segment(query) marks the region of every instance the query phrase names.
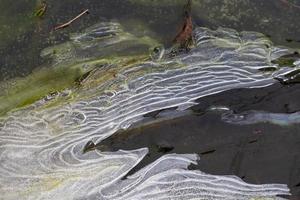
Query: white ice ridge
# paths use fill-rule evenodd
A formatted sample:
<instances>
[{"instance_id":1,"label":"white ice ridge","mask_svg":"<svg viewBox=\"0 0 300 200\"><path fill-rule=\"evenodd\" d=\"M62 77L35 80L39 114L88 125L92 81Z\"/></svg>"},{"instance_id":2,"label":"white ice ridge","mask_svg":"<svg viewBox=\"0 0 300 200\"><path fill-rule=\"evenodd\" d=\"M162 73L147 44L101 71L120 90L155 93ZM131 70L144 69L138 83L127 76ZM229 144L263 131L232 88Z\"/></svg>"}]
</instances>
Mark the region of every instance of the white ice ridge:
<instances>
[{"instance_id":1,"label":"white ice ridge","mask_svg":"<svg viewBox=\"0 0 300 200\"><path fill-rule=\"evenodd\" d=\"M234 113L231 111L226 112L222 114L222 120L228 123L235 124L239 124L243 125L261 123L270 123L283 126L300 123L300 112L290 113L272 113L263 111L259 111L251 110L253 111L248 111L240 113Z\"/></svg>"},{"instance_id":2,"label":"white ice ridge","mask_svg":"<svg viewBox=\"0 0 300 200\"><path fill-rule=\"evenodd\" d=\"M191 52L158 62L154 61L146 61L130 68L119 71L115 78L97 86L83 91L90 97L49 108L40 107L41 101L23 110L11 113L0 121L0 199L56 199L101 199L106 200L119 199L253 199L260 197L276 199L275 195L285 195L290 193L286 185L271 184L265 185L250 185L233 176L215 176L196 171L187 171L187 165L197 160L197 155L166 155L127 179L121 180L124 175L140 162L147 153L147 148L129 151L107 152L93 151L83 154L83 148L88 141L99 142L113 134L118 130L128 128L132 123L142 120L144 114L156 110L176 106L180 109L184 109L194 104L195 99L226 90L237 88L265 87L275 82L273 76L288 72L287 68L278 69L276 65L272 64L271 60L288 53L288 49L275 47L261 34L250 32L237 32L233 30L224 28L213 31L206 28L196 28L195 33L197 45ZM78 40L78 34L74 40L77 44L76 48L90 48L84 45L85 40ZM258 69L270 67L278 70L274 73L262 73ZM94 37L93 31L98 30L96 37L100 35L102 24L98 24L99 29L91 29L92 33L87 36ZM62 59L74 58L71 54ZM118 44L111 42L105 46ZM73 48L72 41L67 44ZM102 90L109 87L110 91Z\"/></svg>"}]
</instances>

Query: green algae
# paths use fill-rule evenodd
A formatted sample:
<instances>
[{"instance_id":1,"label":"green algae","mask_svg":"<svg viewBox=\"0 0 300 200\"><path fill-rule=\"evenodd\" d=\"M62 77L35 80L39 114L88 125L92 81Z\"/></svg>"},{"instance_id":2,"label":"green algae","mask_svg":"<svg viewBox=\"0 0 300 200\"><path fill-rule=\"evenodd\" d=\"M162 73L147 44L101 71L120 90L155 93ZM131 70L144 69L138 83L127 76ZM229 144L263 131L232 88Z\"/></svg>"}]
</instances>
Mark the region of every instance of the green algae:
<instances>
[{"instance_id":1,"label":"green algae","mask_svg":"<svg viewBox=\"0 0 300 200\"><path fill-rule=\"evenodd\" d=\"M42 109L63 104L71 101L75 98L84 98L88 95L94 94L84 91L98 86L107 82L112 82L121 71L127 69L150 59L150 50L161 44L154 39L146 35L137 36L124 31L122 26L118 23L112 23L97 24L94 28L98 28L104 26L111 27L115 34L94 37L92 40L85 40L86 34L93 33L91 27L78 33L70 35L70 40L66 42L44 49L41 53L42 57L49 59L52 63L50 67L44 68L37 70L30 75L24 78L19 78L1 83L0 100L0 116L12 110L15 110L31 104L41 99L54 92L59 92L67 89L71 89L73 95L55 98L46 103L38 109ZM117 84L112 84L105 89L116 89ZM75 38L83 38L78 40Z\"/></svg>"},{"instance_id":2,"label":"green algae","mask_svg":"<svg viewBox=\"0 0 300 200\"><path fill-rule=\"evenodd\" d=\"M76 98L87 98L85 91L89 89L100 85L111 80L115 79L115 77L120 71L131 67L135 64L141 63L149 58L148 54L142 54L144 55L113 56L106 58L86 61L67 66L59 66L51 68L44 68L36 71L24 78L16 79L1 83L0 102L0 116L11 110L15 110L31 104L54 92L62 91L66 89L70 89L73 91L71 95L72 96L60 97L52 101L47 102L39 109L43 109L70 102ZM87 75L92 71L97 71L91 76ZM113 88L105 88L109 90Z\"/></svg>"},{"instance_id":3,"label":"green algae","mask_svg":"<svg viewBox=\"0 0 300 200\"><path fill-rule=\"evenodd\" d=\"M33 103L38 100L44 97L50 93L60 91L75 85L75 80L83 74L83 70L77 67L73 67L69 68L65 67L63 68L58 68L42 69L29 75L28 77L11 81L8 83L2 83L0 102L0 115L2 115L9 111L13 109L20 108Z\"/></svg>"},{"instance_id":4,"label":"green algae","mask_svg":"<svg viewBox=\"0 0 300 200\"><path fill-rule=\"evenodd\" d=\"M278 58L274 60L272 60L273 65L274 64L276 64L280 67L295 67L295 62L300 59L299 51L297 49L294 53L285 55Z\"/></svg>"},{"instance_id":5,"label":"green algae","mask_svg":"<svg viewBox=\"0 0 300 200\"><path fill-rule=\"evenodd\" d=\"M130 33L124 31L122 26L118 23L105 23L102 25L112 29L112 33L110 35L106 35L98 37L91 36L89 39L78 39L87 35L92 32L93 28L98 28L93 26L86 29L78 33L74 34L70 34L70 41L57 45L49 47L45 49L41 52L41 56L45 58L50 58L56 63L65 63L72 64L84 61L96 60L103 59L112 60L116 57L136 56L148 54L150 49L161 44L151 37L143 35L141 36L136 36ZM146 26L143 26L143 30L147 29ZM100 23L98 26L102 26Z\"/></svg>"},{"instance_id":6,"label":"green algae","mask_svg":"<svg viewBox=\"0 0 300 200\"><path fill-rule=\"evenodd\" d=\"M281 57L273 61L272 62L272 63L277 64L281 67L295 67L294 63L296 60L292 58L289 58Z\"/></svg>"}]
</instances>

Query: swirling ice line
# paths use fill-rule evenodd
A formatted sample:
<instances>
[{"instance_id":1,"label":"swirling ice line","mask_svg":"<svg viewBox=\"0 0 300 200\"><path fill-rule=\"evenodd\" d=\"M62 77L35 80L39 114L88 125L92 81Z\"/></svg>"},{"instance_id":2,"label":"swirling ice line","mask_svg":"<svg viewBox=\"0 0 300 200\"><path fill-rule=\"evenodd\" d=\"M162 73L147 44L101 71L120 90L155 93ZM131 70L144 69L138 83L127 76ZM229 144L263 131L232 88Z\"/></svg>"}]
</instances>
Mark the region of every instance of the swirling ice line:
<instances>
[{"instance_id":1,"label":"swirling ice line","mask_svg":"<svg viewBox=\"0 0 300 200\"><path fill-rule=\"evenodd\" d=\"M147 153L147 149L141 149L129 151L103 152L96 150L83 154L83 148L88 141L99 142L113 134L120 129L127 129L131 124L143 120L143 115L156 110L177 106L182 110L194 104L195 99L227 90L237 88L244 88L265 87L274 83L274 74L258 72L260 68L273 67L278 68L276 74L286 73L288 69L280 69L269 61L290 52L286 49L280 49L272 46L269 40L265 39L262 35L250 32L239 33L231 29L220 29L213 31L206 28L196 28L195 33L197 46L187 54L178 55L174 58L166 58L162 62L148 61L120 71L117 77L84 92L92 94L90 98L76 101L68 104L59 105L53 108L39 109L37 105L12 113L8 118L1 120L0 135L0 191L4 199L187 199L249 199L253 197L271 197L275 199L278 194L286 195L290 192L285 185L276 184L258 185L245 184L240 178L232 176L216 176L197 171L187 171L187 166L192 163L196 164L198 156L193 154L181 155L173 154L164 156L149 165L125 180L120 179L142 160ZM90 41L106 44L105 40L101 40L102 35L114 33L118 34L120 27L116 24L97 24L89 30L89 34L73 36L73 40L79 47L90 48ZM101 89L118 84L126 84L117 90L104 91ZM110 42L118 43L112 35Z\"/></svg>"}]
</instances>

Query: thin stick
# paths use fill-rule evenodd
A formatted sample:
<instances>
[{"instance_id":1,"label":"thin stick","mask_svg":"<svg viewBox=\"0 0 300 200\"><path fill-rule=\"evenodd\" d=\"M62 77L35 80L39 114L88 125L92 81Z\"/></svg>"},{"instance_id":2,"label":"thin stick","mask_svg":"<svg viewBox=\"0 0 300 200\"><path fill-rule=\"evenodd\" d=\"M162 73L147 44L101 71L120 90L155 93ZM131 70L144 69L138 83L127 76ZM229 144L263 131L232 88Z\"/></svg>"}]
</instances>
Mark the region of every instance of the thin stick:
<instances>
[{"instance_id":1,"label":"thin stick","mask_svg":"<svg viewBox=\"0 0 300 200\"><path fill-rule=\"evenodd\" d=\"M78 15L74 18L69 21L68 22L61 25L56 26L54 29L55 31L61 29L68 27L70 25L75 21L81 17L85 14L88 14L89 12L89 10L87 9L85 10Z\"/></svg>"}]
</instances>

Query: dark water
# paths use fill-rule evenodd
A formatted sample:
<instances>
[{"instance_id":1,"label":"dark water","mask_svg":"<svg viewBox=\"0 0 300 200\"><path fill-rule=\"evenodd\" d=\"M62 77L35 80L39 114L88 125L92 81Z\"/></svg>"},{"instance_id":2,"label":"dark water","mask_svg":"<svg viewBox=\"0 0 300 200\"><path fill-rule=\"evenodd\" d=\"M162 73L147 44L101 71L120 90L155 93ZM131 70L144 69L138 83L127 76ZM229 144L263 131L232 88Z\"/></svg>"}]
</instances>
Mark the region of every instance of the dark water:
<instances>
[{"instance_id":1,"label":"dark water","mask_svg":"<svg viewBox=\"0 0 300 200\"><path fill-rule=\"evenodd\" d=\"M1 18L0 23L1 29L0 38L0 80L6 79L17 76L23 76L28 74L35 68L45 63L39 56L42 49L48 46L59 43L68 39L68 34L79 31L92 25L98 22L112 20L120 20L132 32L136 34L147 34L156 37L162 37L171 39L176 31L175 25L181 17L177 13L181 11L182 6L177 6L165 8L158 7L146 8L142 5L136 5L127 1L117 0L104 0L100 1L94 0L85 1L73 0L59 1L47 0L47 9L44 15L41 19L33 16L39 2L22 0L14 2L3 0L0 5ZM76 16L85 9L89 9L89 15L84 16L69 27L65 29L57 31L53 31L53 27L66 22ZM166 31L171 29L173 31Z\"/></svg>"},{"instance_id":2,"label":"dark water","mask_svg":"<svg viewBox=\"0 0 300 200\"><path fill-rule=\"evenodd\" d=\"M41 4L41 0L21 0L17 1L1 0L0 9L0 81L18 76L24 76L30 73L34 69L42 65L46 65L47 61L40 58L40 51L46 47L67 40L69 33L77 32L99 21L116 20L120 21L131 33L148 35L159 40L166 45L170 45L182 21L182 10L185 0L177 0L173 1L163 0L162 1L152 0L141 1L135 0L69 0L61 1L47 0L47 9L43 17L39 18L34 16L34 13ZM206 0L193 0L193 20L195 24L212 28L216 28L220 26L235 28L239 30L258 31L266 34L276 43L296 47L300 47L300 29L299 25L300 15L300 1L296 0L292 1L288 0L255 0L251 1L221 0L212 1ZM64 23L76 16L84 9L89 9L90 14L83 17L64 30L52 31L56 25Z\"/></svg>"},{"instance_id":3,"label":"dark water","mask_svg":"<svg viewBox=\"0 0 300 200\"><path fill-rule=\"evenodd\" d=\"M153 122L144 126L137 126L125 131L121 131L100 143L97 147L101 150L116 151L120 149L135 149L147 146L149 149L149 154L131 173L152 162L161 156L167 153L196 153L200 155L199 165L190 167L193 169L199 169L208 173L223 175L234 174L241 178L247 182L255 184L278 183L284 183L288 185L293 195L290 199L297 199L300 195L300 128L298 124L283 126L267 123L259 123L252 125L235 125L226 123L222 121L220 112L207 111L208 108L214 106L225 106L231 108L235 113L239 113L250 110L263 110L275 113L293 113L300 110L300 104L298 100L300 97L300 85L283 86L280 84L276 84L270 87L262 89L241 89L233 90L202 98L198 100L199 104L191 108L189 114L179 117L162 121L157 116L158 112L147 115Z\"/></svg>"},{"instance_id":4,"label":"dark water","mask_svg":"<svg viewBox=\"0 0 300 200\"><path fill-rule=\"evenodd\" d=\"M198 100L199 105L193 107L188 115L142 127L133 128L127 131L116 134L99 145L100 149L105 147L105 150L132 149L144 147L149 147L150 153L137 169L152 162L160 156L166 153L198 153L201 157L201 164L193 167L209 173L216 174L234 174L251 183L284 183L289 185L295 198L300 196L300 129L298 124L284 127L272 124L263 123L243 126L226 124L220 120L220 113L204 112L209 106L230 106L236 113L251 110L261 110L278 113L291 113L299 111L300 85L283 86L279 84L263 89L230 91ZM98 22L112 20L118 20L130 32L137 35L148 35L157 39L165 45L169 47L182 21L182 10L185 0L165 1L152 0L145 1L131 0L67 0L61 1L47 0L47 10L42 18L33 17L33 13L41 2L32 0L0 0L0 81L29 74L35 69L41 66L47 66L47 60L40 59L40 51L46 47L68 40L69 33L77 32ZM193 7L193 20L196 25L214 28L221 26L233 28L239 30L256 31L264 33L276 44L300 48L300 0L255 0L249 1L227 0L194 0ZM89 9L90 14L84 16L65 29L57 31L53 31L54 26L67 22L85 9Z\"/></svg>"}]
</instances>

